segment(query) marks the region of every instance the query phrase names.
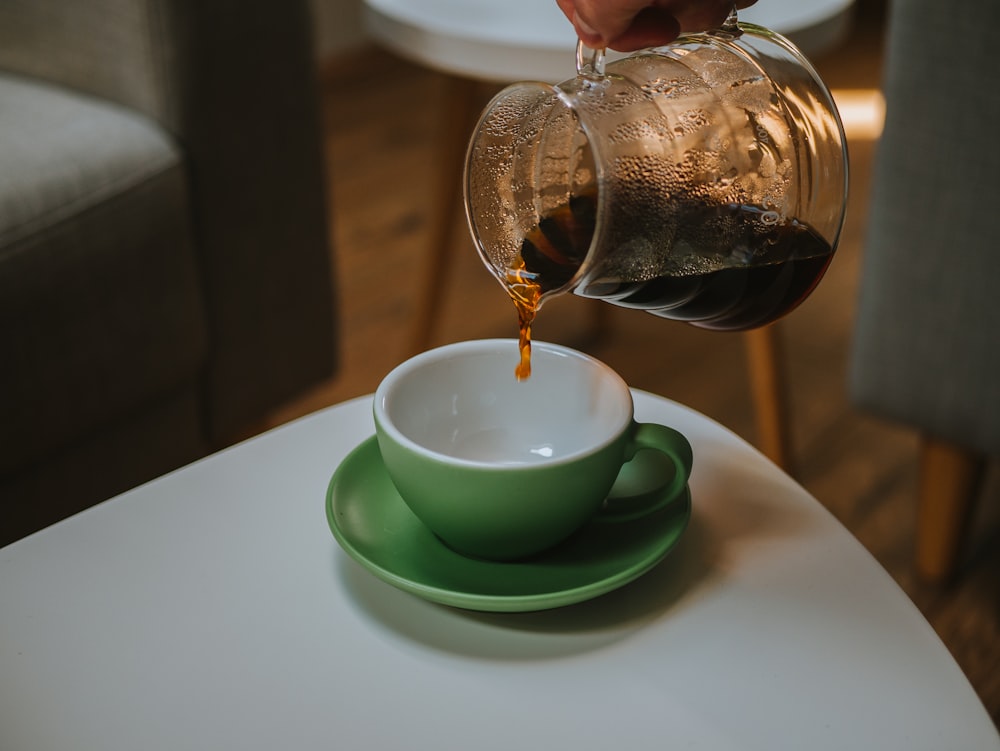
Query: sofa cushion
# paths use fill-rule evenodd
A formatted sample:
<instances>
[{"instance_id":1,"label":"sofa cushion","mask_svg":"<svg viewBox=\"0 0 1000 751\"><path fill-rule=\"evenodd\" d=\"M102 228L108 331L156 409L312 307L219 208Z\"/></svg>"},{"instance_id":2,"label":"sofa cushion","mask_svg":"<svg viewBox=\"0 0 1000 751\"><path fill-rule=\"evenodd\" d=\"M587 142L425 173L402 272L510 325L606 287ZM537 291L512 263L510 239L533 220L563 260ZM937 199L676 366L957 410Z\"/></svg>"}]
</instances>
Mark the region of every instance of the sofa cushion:
<instances>
[{"instance_id":1,"label":"sofa cushion","mask_svg":"<svg viewBox=\"0 0 1000 751\"><path fill-rule=\"evenodd\" d=\"M5 0L0 5L0 69L17 73L34 80L44 80L109 101L113 101L145 114L162 123L167 121L175 90L169 70L172 63L184 59L174 47L179 38L169 17L189 4L164 0Z\"/></svg>"},{"instance_id":2,"label":"sofa cushion","mask_svg":"<svg viewBox=\"0 0 1000 751\"><path fill-rule=\"evenodd\" d=\"M19 239L99 203L179 164L180 156L168 137L154 124L120 107L55 87L0 73L0 247L9 248Z\"/></svg>"},{"instance_id":3,"label":"sofa cushion","mask_svg":"<svg viewBox=\"0 0 1000 751\"><path fill-rule=\"evenodd\" d=\"M65 445L200 376L205 357L207 336L188 215L188 190L179 152L158 126L119 107L0 73L0 432L0 474Z\"/></svg>"}]
</instances>

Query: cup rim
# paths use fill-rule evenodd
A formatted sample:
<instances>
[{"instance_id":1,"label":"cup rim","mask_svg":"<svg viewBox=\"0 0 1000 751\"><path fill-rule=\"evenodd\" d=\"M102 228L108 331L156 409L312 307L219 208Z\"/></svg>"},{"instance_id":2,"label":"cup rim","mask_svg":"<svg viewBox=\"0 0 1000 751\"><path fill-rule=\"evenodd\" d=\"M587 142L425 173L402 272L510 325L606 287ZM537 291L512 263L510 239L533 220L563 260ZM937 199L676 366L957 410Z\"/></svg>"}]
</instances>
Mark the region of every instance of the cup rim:
<instances>
[{"instance_id":1,"label":"cup rim","mask_svg":"<svg viewBox=\"0 0 1000 751\"><path fill-rule=\"evenodd\" d=\"M516 356L518 341L515 339L493 338L454 342L422 352L396 365L379 383L374 393L373 412L376 426L397 444L414 453L435 461L457 467L495 470L507 466L488 461L458 457L423 446L405 435L387 415L386 404L391 389L406 375L429 361L445 359L455 352L483 352L512 347ZM598 368L618 387L623 400L621 420L609 431L605 439L585 448L525 467L550 468L573 462L598 452L619 439L634 418L634 402L630 388L621 376L607 364L588 354L563 345L542 341L532 340L533 353L540 351L583 360ZM510 377L514 379L513 360Z\"/></svg>"}]
</instances>

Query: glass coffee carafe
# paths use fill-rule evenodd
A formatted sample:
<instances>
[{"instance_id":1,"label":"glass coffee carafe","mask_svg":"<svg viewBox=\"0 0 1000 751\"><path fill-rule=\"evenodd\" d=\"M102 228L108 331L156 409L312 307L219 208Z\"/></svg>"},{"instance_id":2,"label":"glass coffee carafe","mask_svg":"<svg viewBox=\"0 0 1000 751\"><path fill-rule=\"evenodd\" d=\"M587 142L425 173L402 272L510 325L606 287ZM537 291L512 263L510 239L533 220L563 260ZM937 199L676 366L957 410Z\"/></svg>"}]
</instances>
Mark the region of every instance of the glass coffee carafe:
<instances>
[{"instance_id":1,"label":"glass coffee carafe","mask_svg":"<svg viewBox=\"0 0 1000 751\"><path fill-rule=\"evenodd\" d=\"M507 87L488 104L472 137L466 162L465 203L472 235L482 259L513 297L521 316L523 334L535 312L549 296L570 292L711 329L737 330L763 326L790 311L812 291L830 263L844 220L847 189L847 154L842 124L830 93L806 58L785 38L760 26L738 23L735 11L720 30L684 35L671 44L606 62L603 52L577 47L577 76L556 86L528 81Z\"/></svg>"}]
</instances>

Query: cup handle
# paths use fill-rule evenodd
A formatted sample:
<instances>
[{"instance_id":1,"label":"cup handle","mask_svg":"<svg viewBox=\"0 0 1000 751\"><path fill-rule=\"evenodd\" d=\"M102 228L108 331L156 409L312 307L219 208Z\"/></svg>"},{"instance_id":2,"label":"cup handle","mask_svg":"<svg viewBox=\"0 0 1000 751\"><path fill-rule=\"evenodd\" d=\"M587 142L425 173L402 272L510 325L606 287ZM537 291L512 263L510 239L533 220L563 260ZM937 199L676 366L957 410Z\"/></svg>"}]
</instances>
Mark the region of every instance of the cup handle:
<instances>
[{"instance_id":1,"label":"cup handle","mask_svg":"<svg viewBox=\"0 0 1000 751\"><path fill-rule=\"evenodd\" d=\"M674 502L686 488L693 464L693 452L690 444L684 435L670 427L655 423L642 423L632 420L626 446L626 461L608 499L598 514L601 519L615 521L628 521L660 511ZM660 462L651 462L640 453L648 450L656 453L650 456ZM669 465L669 479L663 482L664 465Z\"/></svg>"}]
</instances>

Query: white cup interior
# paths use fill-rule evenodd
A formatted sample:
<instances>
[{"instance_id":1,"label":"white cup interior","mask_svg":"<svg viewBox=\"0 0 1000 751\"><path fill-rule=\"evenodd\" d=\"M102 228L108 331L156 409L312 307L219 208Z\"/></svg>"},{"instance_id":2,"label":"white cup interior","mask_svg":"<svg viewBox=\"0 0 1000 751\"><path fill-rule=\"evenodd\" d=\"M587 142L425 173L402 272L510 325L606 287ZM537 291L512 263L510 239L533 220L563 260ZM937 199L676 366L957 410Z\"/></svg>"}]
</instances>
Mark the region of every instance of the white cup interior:
<instances>
[{"instance_id":1,"label":"white cup interior","mask_svg":"<svg viewBox=\"0 0 1000 751\"><path fill-rule=\"evenodd\" d=\"M565 461L602 447L619 435L632 419L632 398L624 381L605 364L568 348L537 342L532 347L532 377L519 382L513 373L519 357L516 340L480 340L450 345L420 354L397 367L382 382L376 391L375 410L385 430L413 449L445 457L451 461L506 465Z\"/></svg>"}]
</instances>

